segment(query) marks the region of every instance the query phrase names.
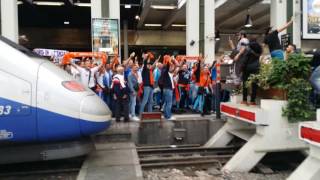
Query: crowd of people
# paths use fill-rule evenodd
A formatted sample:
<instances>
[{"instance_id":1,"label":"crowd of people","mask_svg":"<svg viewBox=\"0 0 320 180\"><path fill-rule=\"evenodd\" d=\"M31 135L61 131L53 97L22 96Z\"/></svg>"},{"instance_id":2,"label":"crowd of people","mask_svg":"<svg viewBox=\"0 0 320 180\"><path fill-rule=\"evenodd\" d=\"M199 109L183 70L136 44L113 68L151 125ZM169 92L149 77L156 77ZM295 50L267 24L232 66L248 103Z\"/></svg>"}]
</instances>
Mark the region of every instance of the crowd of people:
<instances>
[{"instance_id":1,"label":"crowd of people","mask_svg":"<svg viewBox=\"0 0 320 180\"><path fill-rule=\"evenodd\" d=\"M189 111L203 115L209 114L215 111L215 102L216 96L215 92L216 80L216 61L210 64L206 64L201 54L198 58L191 63L183 56L173 56L166 54L157 58L150 52L143 53L141 60L133 52L127 60L119 61L117 56L110 60L105 64L97 64L91 59L87 58L71 63L70 73L84 85L96 92L102 98L112 111L118 123L122 115L125 121L139 121L139 118L143 112L162 111L165 119L174 120L173 112L183 113ZM260 64L260 57L263 52L263 48L255 38L248 39L245 31L240 31L237 35L237 46L233 45L233 40L229 39L229 44L233 51L230 56L234 65L234 76L235 82L242 83L243 104L256 106L256 98L257 84L252 82L250 102L247 102L248 90L245 84L251 74L255 74L259 72ZM295 47L293 44L289 44L285 53L282 50L278 34L292 24L292 20L282 27L275 30L267 29L264 42L269 48L271 57L281 59L286 59L284 54L295 53ZM222 97L221 101L228 101L228 91L222 89ZM218 61L221 62L225 58L221 57Z\"/></svg>"},{"instance_id":2,"label":"crowd of people","mask_svg":"<svg viewBox=\"0 0 320 180\"><path fill-rule=\"evenodd\" d=\"M131 54L129 58L121 63L115 57L108 64L97 64L91 59L87 58L80 60L72 61L71 65L68 70L80 82L98 94L106 103L112 111L118 123L122 115L125 121L133 120L138 122L142 112L162 111L165 119L174 120L175 118L172 114L173 111L182 113L188 111L196 112L202 115L209 114L214 110L214 95L213 90L215 83L215 62L210 66L204 63L204 59L200 56L192 63L187 62L184 56L171 56L167 54L159 57L156 60L152 52L143 53L142 61L138 61L134 53Z\"/></svg>"}]
</instances>

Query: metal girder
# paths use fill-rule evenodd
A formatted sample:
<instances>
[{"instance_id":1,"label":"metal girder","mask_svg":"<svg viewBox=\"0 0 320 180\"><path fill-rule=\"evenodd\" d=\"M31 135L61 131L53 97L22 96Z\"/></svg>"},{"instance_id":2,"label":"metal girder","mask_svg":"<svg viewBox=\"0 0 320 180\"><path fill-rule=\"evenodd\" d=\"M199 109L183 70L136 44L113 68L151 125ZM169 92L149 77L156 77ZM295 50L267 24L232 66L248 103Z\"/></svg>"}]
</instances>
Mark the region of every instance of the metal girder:
<instances>
[{"instance_id":1,"label":"metal girder","mask_svg":"<svg viewBox=\"0 0 320 180\"><path fill-rule=\"evenodd\" d=\"M144 0L144 1L141 14L140 15L140 19L138 23L137 28L142 28L145 20L148 15L149 11L150 11L152 2L154 0Z\"/></svg>"},{"instance_id":2,"label":"metal girder","mask_svg":"<svg viewBox=\"0 0 320 180\"><path fill-rule=\"evenodd\" d=\"M225 22L232 18L236 16L240 13L246 10L251 6L255 4L259 3L263 0L251 0L241 4L236 0L233 1L237 1L234 3L239 3L239 6L236 8L232 9L228 9L228 10L233 13L232 14L228 13L225 14L221 17L219 17L219 20L216 20L217 27L219 27L221 23Z\"/></svg>"},{"instance_id":3,"label":"metal girder","mask_svg":"<svg viewBox=\"0 0 320 180\"><path fill-rule=\"evenodd\" d=\"M23 2L28 4L33 5L33 0L22 0Z\"/></svg>"},{"instance_id":4,"label":"metal girder","mask_svg":"<svg viewBox=\"0 0 320 180\"><path fill-rule=\"evenodd\" d=\"M185 7L185 3L181 8L173 11L168 15L165 21L163 28L163 30L167 30L176 19L178 17L181 15L181 12L182 14Z\"/></svg>"},{"instance_id":5,"label":"metal girder","mask_svg":"<svg viewBox=\"0 0 320 180\"><path fill-rule=\"evenodd\" d=\"M256 22L255 27L261 29L259 28L264 29L265 29L270 26L270 22L269 24L265 24L267 23L264 21L269 19L270 21L270 14L268 14L264 16L260 18L259 17L259 22Z\"/></svg>"},{"instance_id":6,"label":"metal girder","mask_svg":"<svg viewBox=\"0 0 320 180\"><path fill-rule=\"evenodd\" d=\"M235 29L219 29L220 33L220 35L233 35L239 32L239 30ZM249 29L245 31L247 32L245 33L250 34L260 34L264 33L264 30L263 29L259 29L251 30L253 29Z\"/></svg>"},{"instance_id":7,"label":"metal girder","mask_svg":"<svg viewBox=\"0 0 320 180\"><path fill-rule=\"evenodd\" d=\"M73 5L74 1L75 0L64 0L65 4L69 5Z\"/></svg>"},{"instance_id":8,"label":"metal girder","mask_svg":"<svg viewBox=\"0 0 320 180\"><path fill-rule=\"evenodd\" d=\"M270 10L271 9L267 8L265 9L264 9L260 12L255 14L251 14L252 19L253 19L253 24L254 22L253 26L255 26L255 23L267 15L269 15L270 11ZM225 28L230 29L234 29L244 26L244 21L238 21L237 23L230 26L225 26ZM223 26L224 23L223 23L221 24L219 25L222 26ZM256 18L252 18L254 17L258 17Z\"/></svg>"},{"instance_id":9,"label":"metal girder","mask_svg":"<svg viewBox=\"0 0 320 180\"><path fill-rule=\"evenodd\" d=\"M215 3L215 9L219 8L221 6L227 2L229 0L217 0Z\"/></svg>"}]
</instances>

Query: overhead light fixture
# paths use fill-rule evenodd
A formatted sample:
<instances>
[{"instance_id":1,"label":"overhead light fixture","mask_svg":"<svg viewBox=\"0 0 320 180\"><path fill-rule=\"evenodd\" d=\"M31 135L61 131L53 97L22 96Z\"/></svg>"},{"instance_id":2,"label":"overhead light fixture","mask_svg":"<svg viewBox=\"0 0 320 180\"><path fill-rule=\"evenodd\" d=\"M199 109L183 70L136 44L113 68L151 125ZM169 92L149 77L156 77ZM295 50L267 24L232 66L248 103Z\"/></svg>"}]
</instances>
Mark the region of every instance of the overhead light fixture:
<instances>
[{"instance_id":1,"label":"overhead light fixture","mask_svg":"<svg viewBox=\"0 0 320 180\"><path fill-rule=\"evenodd\" d=\"M150 27L161 27L163 25L161 24L146 24L143 26Z\"/></svg>"},{"instance_id":2,"label":"overhead light fixture","mask_svg":"<svg viewBox=\"0 0 320 180\"><path fill-rule=\"evenodd\" d=\"M220 31L218 29L215 34L215 40L218 41L220 40Z\"/></svg>"},{"instance_id":3,"label":"overhead light fixture","mask_svg":"<svg viewBox=\"0 0 320 180\"><path fill-rule=\"evenodd\" d=\"M248 9L247 12L246 20L245 21L245 25L243 25L247 28L249 28L253 26L252 20L249 12L250 9Z\"/></svg>"},{"instance_id":4,"label":"overhead light fixture","mask_svg":"<svg viewBox=\"0 0 320 180\"><path fill-rule=\"evenodd\" d=\"M17 1L17 5L20 5L24 3L20 1Z\"/></svg>"},{"instance_id":5,"label":"overhead light fixture","mask_svg":"<svg viewBox=\"0 0 320 180\"><path fill-rule=\"evenodd\" d=\"M74 5L82 7L91 7L91 3L83 3L77 2L75 3L74 4Z\"/></svg>"},{"instance_id":6,"label":"overhead light fixture","mask_svg":"<svg viewBox=\"0 0 320 180\"><path fill-rule=\"evenodd\" d=\"M178 0L177 7L179 9L184 6L187 0Z\"/></svg>"},{"instance_id":7,"label":"overhead light fixture","mask_svg":"<svg viewBox=\"0 0 320 180\"><path fill-rule=\"evenodd\" d=\"M247 14L245 22L245 25L244 26L248 28L252 27L253 25L251 17L249 14Z\"/></svg>"},{"instance_id":8,"label":"overhead light fixture","mask_svg":"<svg viewBox=\"0 0 320 180\"><path fill-rule=\"evenodd\" d=\"M136 20L140 20L140 16L138 15L136 15L135 18Z\"/></svg>"},{"instance_id":9,"label":"overhead light fixture","mask_svg":"<svg viewBox=\"0 0 320 180\"><path fill-rule=\"evenodd\" d=\"M42 1L33 1L34 4L41 6L60 6L64 5L64 2L56 2Z\"/></svg>"},{"instance_id":10,"label":"overhead light fixture","mask_svg":"<svg viewBox=\"0 0 320 180\"><path fill-rule=\"evenodd\" d=\"M130 9L131 8L131 4L125 4L124 6L126 9Z\"/></svg>"},{"instance_id":11,"label":"overhead light fixture","mask_svg":"<svg viewBox=\"0 0 320 180\"><path fill-rule=\"evenodd\" d=\"M64 21L65 26L66 25L69 25L71 23L68 21Z\"/></svg>"},{"instance_id":12,"label":"overhead light fixture","mask_svg":"<svg viewBox=\"0 0 320 180\"><path fill-rule=\"evenodd\" d=\"M184 24L173 24L170 26L175 27L186 27L188 25Z\"/></svg>"},{"instance_id":13,"label":"overhead light fixture","mask_svg":"<svg viewBox=\"0 0 320 180\"><path fill-rule=\"evenodd\" d=\"M264 0L260 3L263 4L271 4L271 0Z\"/></svg>"},{"instance_id":14,"label":"overhead light fixture","mask_svg":"<svg viewBox=\"0 0 320 180\"><path fill-rule=\"evenodd\" d=\"M177 6L169 5L151 5L151 8L155 9L166 10L172 10L177 8Z\"/></svg>"}]
</instances>

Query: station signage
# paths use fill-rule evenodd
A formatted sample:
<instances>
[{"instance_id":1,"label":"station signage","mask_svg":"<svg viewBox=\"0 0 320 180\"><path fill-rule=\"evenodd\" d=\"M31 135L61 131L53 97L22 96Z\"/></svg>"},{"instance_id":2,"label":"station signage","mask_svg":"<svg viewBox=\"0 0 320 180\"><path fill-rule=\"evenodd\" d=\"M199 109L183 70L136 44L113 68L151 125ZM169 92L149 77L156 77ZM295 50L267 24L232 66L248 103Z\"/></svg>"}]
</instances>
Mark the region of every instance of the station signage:
<instances>
[{"instance_id":1,"label":"station signage","mask_svg":"<svg viewBox=\"0 0 320 180\"><path fill-rule=\"evenodd\" d=\"M105 52L110 56L115 55L119 55L119 23L118 19L98 18L92 18L92 26L91 30L92 40L92 51L95 52Z\"/></svg>"}]
</instances>

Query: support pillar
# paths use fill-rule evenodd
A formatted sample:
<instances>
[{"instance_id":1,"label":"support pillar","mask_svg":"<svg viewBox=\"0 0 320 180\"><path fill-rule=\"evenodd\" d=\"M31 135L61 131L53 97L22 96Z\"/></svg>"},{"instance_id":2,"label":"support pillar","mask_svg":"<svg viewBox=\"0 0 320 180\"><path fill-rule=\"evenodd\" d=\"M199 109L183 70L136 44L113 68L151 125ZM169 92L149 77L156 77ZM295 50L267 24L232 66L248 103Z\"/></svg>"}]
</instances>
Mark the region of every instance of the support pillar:
<instances>
[{"instance_id":1,"label":"support pillar","mask_svg":"<svg viewBox=\"0 0 320 180\"><path fill-rule=\"evenodd\" d=\"M121 47L120 42L121 44L120 25L120 0L91 0L91 18L105 18L118 19L119 39L119 52L121 52ZM122 53L118 54L121 55L121 54ZM121 57L120 58L121 60Z\"/></svg>"},{"instance_id":2,"label":"support pillar","mask_svg":"<svg viewBox=\"0 0 320 180\"><path fill-rule=\"evenodd\" d=\"M101 18L102 16L102 4L101 0L92 0L91 3L91 18Z\"/></svg>"},{"instance_id":3,"label":"support pillar","mask_svg":"<svg viewBox=\"0 0 320 180\"><path fill-rule=\"evenodd\" d=\"M197 0L187 0L186 7L186 26L187 24L186 31L186 55L191 56L198 56L199 54L199 8L199 1Z\"/></svg>"},{"instance_id":4,"label":"support pillar","mask_svg":"<svg viewBox=\"0 0 320 180\"><path fill-rule=\"evenodd\" d=\"M294 0L293 3L293 13L294 17L293 28L293 32L292 36L293 40L293 44L295 44L298 49L301 49L301 13L301 1L299 0Z\"/></svg>"},{"instance_id":5,"label":"support pillar","mask_svg":"<svg viewBox=\"0 0 320 180\"><path fill-rule=\"evenodd\" d=\"M115 19L119 19L120 21L120 0L109 0L109 18Z\"/></svg>"},{"instance_id":6,"label":"support pillar","mask_svg":"<svg viewBox=\"0 0 320 180\"><path fill-rule=\"evenodd\" d=\"M2 36L3 36L17 43L18 43L18 11L17 0L2 0L0 1L1 5L1 32Z\"/></svg>"},{"instance_id":7,"label":"support pillar","mask_svg":"<svg viewBox=\"0 0 320 180\"><path fill-rule=\"evenodd\" d=\"M121 55L121 36L120 31L121 33L120 26L120 0L109 0L109 18L114 19L118 19L119 38L119 59L122 60Z\"/></svg>"},{"instance_id":8,"label":"support pillar","mask_svg":"<svg viewBox=\"0 0 320 180\"><path fill-rule=\"evenodd\" d=\"M123 28L123 38L124 54L124 59L128 59L129 54L128 47L128 22L126 21L124 21Z\"/></svg>"},{"instance_id":9,"label":"support pillar","mask_svg":"<svg viewBox=\"0 0 320 180\"><path fill-rule=\"evenodd\" d=\"M273 28L278 28L284 25L287 21L287 4L286 0L271 0L271 5L270 10L271 8L270 17L270 23ZM282 32L284 33L288 32L286 30Z\"/></svg>"},{"instance_id":10,"label":"support pillar","mask_svg":"<svg viewBox=\"0 0 320 180\"><path fill-rule=\"evenodd\" d=\"M207 63L212 64L215 58L215 1L211 0L205 0L205 18L204 16L205 24L205 28L204 26L205 32L204 43L205 49L205 53L204 55L206 64Z\"/></svg>"}]
</instances>

